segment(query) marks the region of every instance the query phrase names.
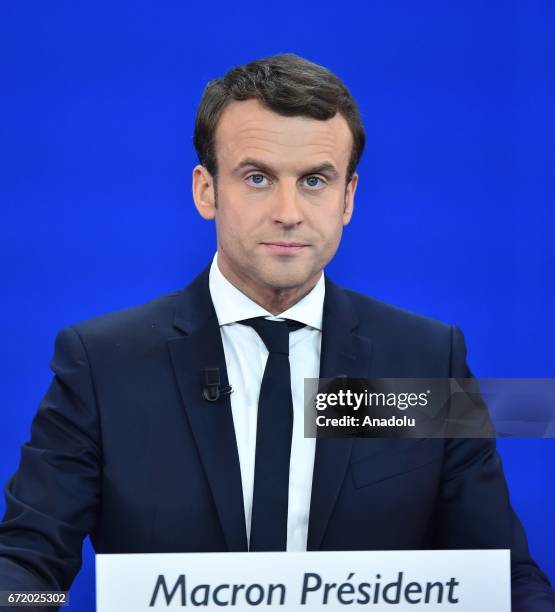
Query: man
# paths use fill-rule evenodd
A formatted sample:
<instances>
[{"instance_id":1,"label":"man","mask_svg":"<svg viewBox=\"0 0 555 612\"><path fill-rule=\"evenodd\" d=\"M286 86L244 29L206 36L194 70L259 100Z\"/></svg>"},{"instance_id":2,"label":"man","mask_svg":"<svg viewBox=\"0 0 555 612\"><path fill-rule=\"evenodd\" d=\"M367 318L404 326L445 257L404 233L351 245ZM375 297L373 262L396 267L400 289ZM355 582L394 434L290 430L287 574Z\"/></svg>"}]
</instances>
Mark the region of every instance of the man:
<instances>
[{"instance_id":1,"label":"man","mask_svg":"<svg viewBox=\"0 0 555 612\"><path fill-rule=\"evenodd\" d=\"M333 284L322 272L340 244L343 227L351 221L358 178L356 168L364 146L364 132L355 101L338 78L324 68L292 55L280 55L240 66L207 86L198 112L194 137L200 163L193 171L193 196L200 216L216 222L218 250L212 264L184 289L146 304L71 326L58 334L52 367L56 375L33 422L31 439L23 448L19 470L6 487L7 511L0 529L0 589L67 589L80 566L81 541L88 533L98 553L147 552L460 548L511 548L513 610L555 610L555 597L547 580L530 557L522 527L511 508L500 462L492 440L304 439L303 434L303 378L308 377L468 377L463 336L459 330L388 306ZM277 395L283 411L270 410Z\"/></svg>"}]
</instances>

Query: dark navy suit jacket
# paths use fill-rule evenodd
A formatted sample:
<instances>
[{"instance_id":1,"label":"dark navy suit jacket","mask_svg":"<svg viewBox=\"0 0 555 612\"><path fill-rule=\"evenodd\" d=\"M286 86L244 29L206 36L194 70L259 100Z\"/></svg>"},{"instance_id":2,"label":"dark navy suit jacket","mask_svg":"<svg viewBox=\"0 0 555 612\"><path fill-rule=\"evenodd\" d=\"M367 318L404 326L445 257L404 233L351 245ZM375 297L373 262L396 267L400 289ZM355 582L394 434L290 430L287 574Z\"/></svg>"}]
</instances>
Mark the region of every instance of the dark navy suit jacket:
<instances>
[{"instance_id":1,"label":"dark navy suit jacket","mask_svg":"<svg viewBox=\"0 0 555 612\"><path fill-rule=\"evenodd\" d=\"M227 384L224 353L217 318L210 298L207 269L185 289L142 305L77 324L59 333L51 366L55 376L33 422L30 441L23 446L19 470L6 486L7 512L0 526L0 589L17 588L67 589L80 567L82 540L88 533L98 553L128 553L247 550L240 470L229 397L210 404L201 397L204 367L219 367ZM364 550L458 548L511 548L512 557L513 611L555 611L555 597L546 579L529 555L524 531L510 504L500 460L491 439L318 439L316 449L308 535L308 550ZM463 336L458 329L386 305L358 293L341 288L326 278L320 377L468 377Z\"/></svg>"}]
</instances>

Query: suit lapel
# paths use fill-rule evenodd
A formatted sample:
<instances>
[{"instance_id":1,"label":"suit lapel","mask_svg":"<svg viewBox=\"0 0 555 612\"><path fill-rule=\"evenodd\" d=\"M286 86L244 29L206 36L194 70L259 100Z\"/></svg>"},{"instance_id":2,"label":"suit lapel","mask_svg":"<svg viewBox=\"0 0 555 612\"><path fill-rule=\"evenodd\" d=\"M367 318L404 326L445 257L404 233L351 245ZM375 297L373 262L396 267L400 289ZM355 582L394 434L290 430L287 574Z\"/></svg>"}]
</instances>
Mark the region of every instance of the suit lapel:
<instances>
[{"instance_id":1,"label":"suit lapel","mask_svg":"<svg viewBox=\"0 0 555 612\"><path fill-rule=\"evenodd\" d=\"M323 325L320 366L320 378L333 378L339 376L346 376L350 378L366 378L370 376L370 368L372 345L368 339L357 335L355 331L358 323L358 318L345 291L333 283L326 276L326 286L323 315ZM319 438L316 443L316 449L312 487L307 550L317 550L320 546L347 469L353 442L353 438L341 438L329 439Z\"/></svg>"},{"instance_id":2,"label":"suit lapel","mask_svg":"<svg viewBox=\"0 0 555 612\"><path fill-rule=\"evenodd\" d=\"M204 368L219 368L222 386L228 384L225 358L218 321L210 296L208 283L209 267L185 289L176 312L174 326L187 334L167 341L177 381L191 428L210 487L229 551L247 551L247 546L242 487L238 453L229 396L225 396L214 402L207 401L201 396L204 383Z\"/></svg>"}]
</instances>

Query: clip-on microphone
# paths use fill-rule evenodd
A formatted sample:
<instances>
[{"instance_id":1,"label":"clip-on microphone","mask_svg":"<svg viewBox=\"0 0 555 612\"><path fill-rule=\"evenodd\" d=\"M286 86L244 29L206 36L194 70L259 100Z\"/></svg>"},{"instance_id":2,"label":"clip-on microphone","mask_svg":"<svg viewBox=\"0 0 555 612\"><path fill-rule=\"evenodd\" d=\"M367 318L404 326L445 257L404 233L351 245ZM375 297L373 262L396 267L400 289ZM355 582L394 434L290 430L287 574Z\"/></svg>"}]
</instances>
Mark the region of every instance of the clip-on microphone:
<instances>
[{"instance_id":1,"label":"clip-on microphone","mask_svg":"<svg viewBox=\"0 0 555 612\"><path fill-rule=\"evenodd\" d=\"M222 387L220 383L220 372L219 368L205 368L204 370L205 386L203 387L202 394L205 400L212 402L217 401L222 396L228 395L232 393L232 387L228 385Z\"/></svg>"}]
</instances>

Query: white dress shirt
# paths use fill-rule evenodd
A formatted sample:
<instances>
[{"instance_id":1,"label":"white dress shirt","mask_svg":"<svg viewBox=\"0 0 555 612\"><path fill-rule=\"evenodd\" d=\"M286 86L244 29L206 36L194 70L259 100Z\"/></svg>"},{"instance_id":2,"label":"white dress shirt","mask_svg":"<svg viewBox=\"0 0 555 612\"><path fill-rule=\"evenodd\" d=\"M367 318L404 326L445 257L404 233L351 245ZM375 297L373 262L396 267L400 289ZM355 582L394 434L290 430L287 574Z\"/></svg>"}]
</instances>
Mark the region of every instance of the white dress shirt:
<instances>
[{"instance_id":1,"label":"white dress shirt","mask_svg":"<svg viewBox=\"0 0 555 612\"><path fill-rule=\"evenodd\" d=\"M229 383L233 389L230 399L240 465L247 535L249 542L253 496L258 402L261 384L268 354L265 344L253 328L236 322L242 320L260 316L276 320L286 318L301 322L306 326L289 334L290 349L289 353L293 406L293 426L289 481L287 533L287 551L306 551L311 491L316 439L304 437L304 378L315 378L319 377L322 321L325 286L323 273L313 289L301 300L277 317L271 314L240 291L225 278L217 265L217 252L211 266L209 277L209 288L221 331Z\"/></svg>"}]
</instances>

